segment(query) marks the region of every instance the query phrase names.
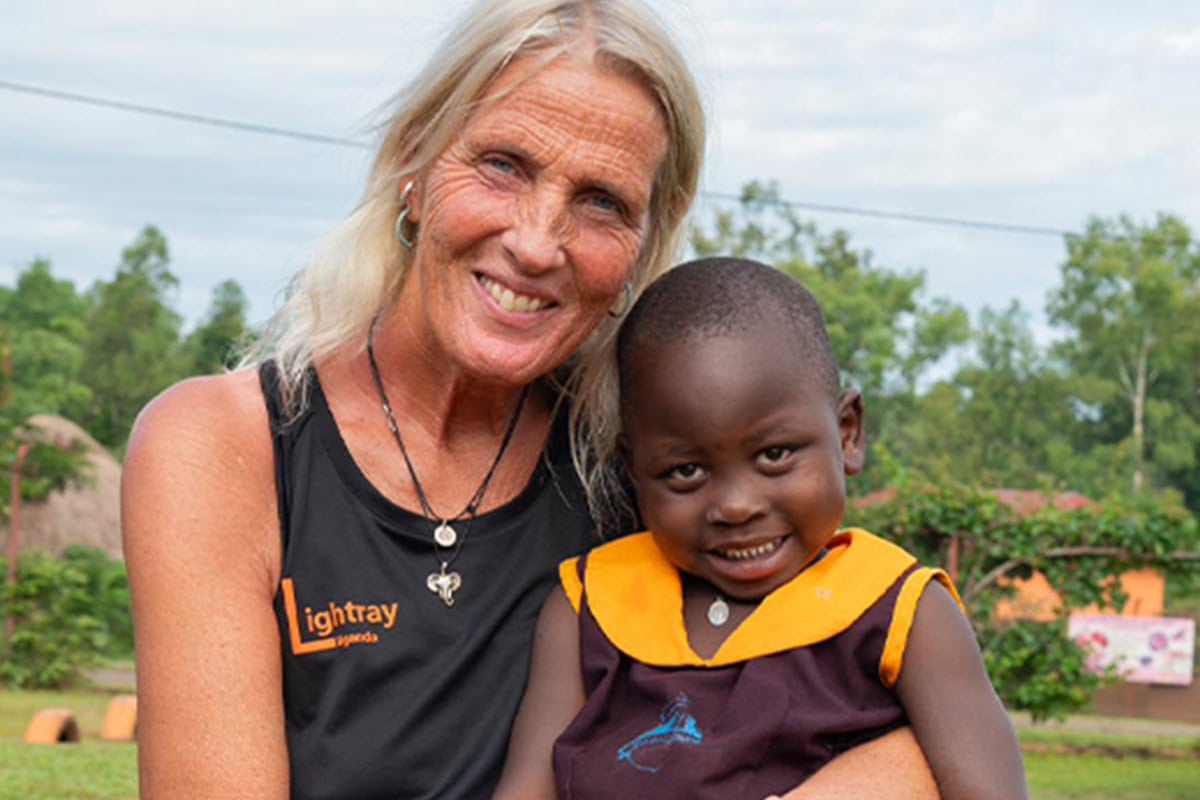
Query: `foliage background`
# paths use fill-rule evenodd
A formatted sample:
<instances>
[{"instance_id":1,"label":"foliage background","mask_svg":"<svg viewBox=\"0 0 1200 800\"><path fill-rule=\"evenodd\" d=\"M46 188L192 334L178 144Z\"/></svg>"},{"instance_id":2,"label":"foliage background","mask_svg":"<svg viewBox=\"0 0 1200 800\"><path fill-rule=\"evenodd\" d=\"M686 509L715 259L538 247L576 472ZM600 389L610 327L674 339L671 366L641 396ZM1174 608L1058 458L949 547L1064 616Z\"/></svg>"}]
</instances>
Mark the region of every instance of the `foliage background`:
<instances>
[{"instance_id":1,"label":"foliage background","mask_svg":"<svg viewBox=\"0 0 1200 800\"><path fill-rule=\"evenodd\" d=\"M866 471L849 486L855 496L891 488L891 500L855 512L854 521L892 537L929 563L946 564L952 540L959 544L958 580L993 678L1007 703L1043 719L1083 708L1102 679L1083 670L1084 655L1065 635L1065 610L1095 603L1119 609L1124 600L1112 576L1134 566L1152 565L1168 575L1168 596L1179 613L1196 613L1197 560L1186 556L1200 550L1194 517L1200 506L1200 250L1185 222L1164 213L1150 222L1096 218L1065 240L1060 280L1043 309L1059 331L1053 342L1039 341L1031 327L1031 311L1014 301L970 315L950 298L926 297L924 272L885 268L843 231L822 231L780 201L775 185L753 181L743 189L741 205L695 224L690 245L695 255L732 254L769 262L807 284L825 308L829 335L846 384L866 396L869 449ZM120 457L138 409L167 385L186 376L219 371L235 364L238 345L253 336L243 291L233 279L218 284L205 317L186 334L174 305L179 288L165 235L149 225L121 252L112 277L83 290L55 276L48 259L33 259L11 287L0 287L0 508L7 516L8 476L18 443L30 444L21 496L34 500L71 481L86 481L78 455L49 447L23 425L35 413L60 414L76 421ZM57 561L31 554L23 561L20 588L6 590L3 600L19 621L0 679L22 686L65 683L88 660L129 650L128 595L117 567L77 551ZM1017 578L1043 571L1067 602L1055 623L997 624L989 612ZM1016 515L988 492L998 488L1081 492L1098 503L1089 510Z\"/></svg>"}]
</instances>

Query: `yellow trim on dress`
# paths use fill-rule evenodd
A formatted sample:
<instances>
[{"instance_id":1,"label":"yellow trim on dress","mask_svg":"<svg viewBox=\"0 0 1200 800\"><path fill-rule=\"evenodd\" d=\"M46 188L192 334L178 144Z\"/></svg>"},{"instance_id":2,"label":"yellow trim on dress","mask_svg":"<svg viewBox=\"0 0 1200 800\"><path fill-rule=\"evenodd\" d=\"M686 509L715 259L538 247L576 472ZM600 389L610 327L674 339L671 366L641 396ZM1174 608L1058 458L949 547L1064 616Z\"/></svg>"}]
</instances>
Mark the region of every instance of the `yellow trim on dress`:
<instances>
[{"instance_id":1,"label":"yellow trim on dress","mask_svg":"<svg viewBox=\"0 0 1200 800\"><path fill-rule=\"evenodd\" d=\"M942 569L922 567L909 575L901 589L896 602L880 662L879 671L881 681L887 688L893 688L899 677L910 631L915 618L918 602L930 580L936 580L946 587L957 604L962 608L962 602L949 576Z\"/></svg>"},{"instance_id":2,"label":"yellow trim on dress","mask_svg":"<svg viewBox=\"0 0 1200 800\"><path fill-rule=\"evenodd\" d=\"M677 570L661 553L650 534L644 533L618 539L590 551L584 581L590 610L608 639L620 650L640 662L661 667L688 666L719 667L801 647L829 639L847 629L883 595L915 561L914 557L899 547L860 529L847 529L830 540L825 557L767 596L727 639L710 659L702 658L691 649L683 622L681 581Z\"/></svg>"},{"instance_id":3,"label":"yellow trim on dress","mask_svg":"<svg viewBox=\"0 0 1200 800\"><path fill-rule=\"evenodd\" d=\"M559 579L566 595L576 614L579 614L583 587L578 575L578 567L579 557L573 557L562 562L559 566Z\"/></svg>"}]
</instances>

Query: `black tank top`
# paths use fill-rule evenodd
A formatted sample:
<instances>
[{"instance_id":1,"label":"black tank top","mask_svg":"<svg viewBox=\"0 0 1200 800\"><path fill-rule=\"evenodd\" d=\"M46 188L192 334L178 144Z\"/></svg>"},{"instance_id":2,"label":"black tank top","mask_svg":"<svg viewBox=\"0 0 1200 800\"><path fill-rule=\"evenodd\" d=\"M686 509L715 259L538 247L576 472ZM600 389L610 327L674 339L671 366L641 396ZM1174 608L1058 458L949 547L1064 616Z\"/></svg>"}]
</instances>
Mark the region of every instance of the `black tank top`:
<instances>
[{"instance_id":1,"label":"black tank top","mask_svg":"<svg viewBox=\"0 0 1200 800\"><path fill-rule=\"evenodd\" d=\"M292 798L389 798L488 798L500 774L512 722L525 685L536 615L555 580L555 565L595 543L584 498L570 463L564 424L556 424L545 454L525 489L509 503L477 517L450 569L463 577L450 608L426 584L437 568L430 520L389 502L361 473L344 444L314 373L307 410L284 426L275 368L265 364L259 374L272 426L283 547L282 582L274 603L282 641L284 701ZM379 436L389 436L381 413ZM396 469L405 469L397 451Z\"/></svg>"}]
</instances>

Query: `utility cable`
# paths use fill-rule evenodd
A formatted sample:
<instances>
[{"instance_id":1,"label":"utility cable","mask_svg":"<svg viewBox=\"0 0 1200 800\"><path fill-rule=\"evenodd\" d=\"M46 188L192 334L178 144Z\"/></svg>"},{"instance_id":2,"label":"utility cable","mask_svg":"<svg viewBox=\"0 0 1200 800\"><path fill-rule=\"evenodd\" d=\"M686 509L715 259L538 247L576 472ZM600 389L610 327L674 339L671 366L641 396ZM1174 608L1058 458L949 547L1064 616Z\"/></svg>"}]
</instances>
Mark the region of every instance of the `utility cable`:
<instances>
[{"instance_id":1,"label":"utility cable","mask_svg":"<svg viewBox=\"0 0 1200 800\"><path fill-rule=\"evenodd\" d=\"M0 79L0 89L107 108L117 110L242 131L283 137L319 143L366 149L370 149L370 145L362 141L288 129L143 105L17 83Z\"/></svg>"},{"instance_id":2,"label":"utility cable","mask_svg":"<svg viewBox=\"0 0 1200 800\"><path fill-rule=\"evenodd\" d=\"M127 112L148 115L209 126L366 150L372 146L365 141L307 132L109 99L4 80L0 80L0 89ZM761 198L755 202L795 209L895 221L954 227L1023 235L1062 237L1073 235L1071 231L1036 225L1007 223L832 204L771 198ZM701 191L699 196L713 200L742 203L743 198L734 194Z\"/></svg>"},{"instance_id":3,"label":"utility cable","mask_svg":"<svg viewBox=\"0 0 1200 800\"><path fill-rule=\"evenodd\" d=\"M1071 231L1034 225L1005 223L895 211L774 198L762 198L752 201L798 209L898 221L978 229L996 232L1044 236L1063 237L1075 234ZM725 201L743 202L742 196L725 193L702 192L704 197Z\"/></svg>"}]
</instances>

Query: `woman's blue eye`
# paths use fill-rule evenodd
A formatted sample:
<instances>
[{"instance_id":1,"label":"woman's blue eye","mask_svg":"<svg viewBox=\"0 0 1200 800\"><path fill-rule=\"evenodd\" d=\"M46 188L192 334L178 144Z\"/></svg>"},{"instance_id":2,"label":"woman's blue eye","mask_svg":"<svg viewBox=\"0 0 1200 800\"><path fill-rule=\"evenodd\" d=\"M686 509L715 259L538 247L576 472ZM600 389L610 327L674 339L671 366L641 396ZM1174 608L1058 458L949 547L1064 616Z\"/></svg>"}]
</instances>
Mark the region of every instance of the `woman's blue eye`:
<instances>
[{"instance_id":1,"label":"woman's blue eye","mask_svg":"<svg viewBox=\"0 0 1200 800\"><path fill-rule=\"evenodd\" d=\"M591 205L603 211L614 213L621 211L619 203L610 196L601 194L594 195L589 198Z\"/></svg>"},{"instance_id":2,"label":"woman's blue eye","mask_svg":"<svg viewBox=\"0 0 1200 800\"><path fill-rule=\"evenodd\" d=\"M498 171L507 174L512 174L516 172L516 166L511 160L504 158L492 156L486 159L485 163Z\"/></svg>"}]
</instances>

